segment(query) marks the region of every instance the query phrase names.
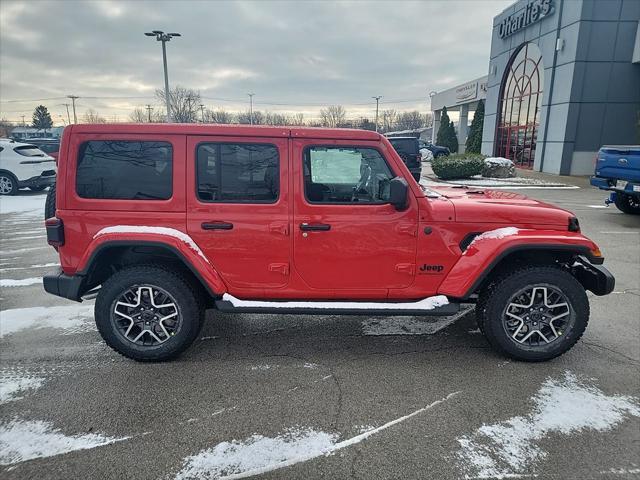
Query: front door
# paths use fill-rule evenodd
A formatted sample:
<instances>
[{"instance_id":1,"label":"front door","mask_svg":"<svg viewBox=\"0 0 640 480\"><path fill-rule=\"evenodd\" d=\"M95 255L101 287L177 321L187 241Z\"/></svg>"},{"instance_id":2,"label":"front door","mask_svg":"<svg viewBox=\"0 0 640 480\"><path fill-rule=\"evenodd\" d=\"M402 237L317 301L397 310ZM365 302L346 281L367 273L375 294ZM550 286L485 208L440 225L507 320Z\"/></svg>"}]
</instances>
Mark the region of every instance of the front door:
<instances>
[{"instance_id":1,"label":"front door","mask_svg":"<svg viewBox=\"0 0 640 480\"><path fill-rule=\"evenodd\" d=\"M404 211L397 211L389 202L389 181L397 174L398 166L388 161L378 142L361 141L357 142L297 139L292 141L292 153L294 181L294 220L292 224L294 244L294 264L297 272L309 287L335 292L335 296L341 296L340 292L361 290L364 296L378 295L386 289L407 287L414 282L418 216L417 200L411 195L410 207Z\"/></svg>"},{"instance_id":2,"label":"front door","mask_svg":"<svg viewBox=\"0 0 640 480\"><path fill-rule=\"evenodd\" d=\"M248 288L256 297L267 295L267 290L288 285L290 270L290 240L287 173L288 153L288 139L276 138L264 138L193 136L187 140L188 163L187 190L187 230L229 287L232 294L240 290L246 294Z\"/></svg>"}]
</instances>

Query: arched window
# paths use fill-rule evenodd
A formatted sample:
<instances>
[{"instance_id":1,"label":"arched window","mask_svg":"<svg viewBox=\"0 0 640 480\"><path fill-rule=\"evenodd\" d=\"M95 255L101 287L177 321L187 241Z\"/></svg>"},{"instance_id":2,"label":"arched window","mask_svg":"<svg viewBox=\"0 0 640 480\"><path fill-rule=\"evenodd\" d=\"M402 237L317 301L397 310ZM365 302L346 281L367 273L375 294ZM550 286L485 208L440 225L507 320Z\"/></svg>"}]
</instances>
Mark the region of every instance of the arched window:
<instances>
[{"instance_id":1,"label":"arched window","mask_svg":"<svg viewBox=\"0 0 640 480\"><path fill-rule=\"evenodd\" d=\"M534 160L539 122L539 111L542 103L544 70L540 51L536 45L531 43L525 43L512 57L502 83L498 125L496 136L496 155L512 159L517 166L525 168L532 168Z\"/></svg>"}]
</instances>

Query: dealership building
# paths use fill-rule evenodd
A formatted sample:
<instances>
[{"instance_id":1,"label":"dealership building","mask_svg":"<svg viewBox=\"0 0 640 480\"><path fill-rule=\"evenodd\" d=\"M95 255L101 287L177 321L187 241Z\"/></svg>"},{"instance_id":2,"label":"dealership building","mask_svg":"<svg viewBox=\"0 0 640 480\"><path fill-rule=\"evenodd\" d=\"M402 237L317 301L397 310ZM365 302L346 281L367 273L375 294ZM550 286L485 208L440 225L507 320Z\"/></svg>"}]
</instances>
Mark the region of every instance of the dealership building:
<instances>
[{"instance_id":1,"label":"dealership building","mask_svg":"<svg viewBox=\"0 0 640 480\"><path fill-rule=\"evenodd\" d=\"M443 107L459 113L458 137L461 147L466 139L469 114L482 99L486 102L482 146L482 154L511 158L520 167L562 175L584 175L592 173L594 156L602 144L640 144L640 0L523 0L515 3L494 18L488 75L433 95L431 101L436 132Z\"/></svg>"}]
</instances>

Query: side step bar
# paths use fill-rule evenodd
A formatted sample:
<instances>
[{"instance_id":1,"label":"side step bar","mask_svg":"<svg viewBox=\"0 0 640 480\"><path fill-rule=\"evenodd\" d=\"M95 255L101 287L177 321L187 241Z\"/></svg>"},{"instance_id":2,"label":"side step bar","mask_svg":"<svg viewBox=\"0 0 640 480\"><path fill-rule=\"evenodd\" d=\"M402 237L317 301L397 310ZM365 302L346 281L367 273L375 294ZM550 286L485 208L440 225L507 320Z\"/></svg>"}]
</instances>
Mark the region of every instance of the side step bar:
<instances>
[{"instance_id":1,"label":"side step bar","mask_svg":"<svg viewBox=\"0 0 640 480\"><path fill-rule=\"evenodd\" d=\"M458 303L449 303L446 297L441 295L427 298L416 302L358 302L336 301L278 301L242 300L225 293L221 300L215 300L216 308L223 312L240 313L326 314L353 315L396 316L443 316L455 314L459 311L460 307Z\"/></svg>"}]
</instances>

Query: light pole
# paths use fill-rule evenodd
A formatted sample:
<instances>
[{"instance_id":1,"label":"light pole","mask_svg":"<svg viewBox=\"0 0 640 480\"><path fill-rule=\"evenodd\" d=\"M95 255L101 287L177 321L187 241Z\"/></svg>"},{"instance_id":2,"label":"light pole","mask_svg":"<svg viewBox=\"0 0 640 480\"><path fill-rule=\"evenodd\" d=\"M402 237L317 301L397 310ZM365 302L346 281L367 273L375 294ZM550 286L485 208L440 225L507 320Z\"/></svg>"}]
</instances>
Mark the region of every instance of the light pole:
<instances>
[{"instance_id":1,"label":"light pole","mask_svg":"<svg viewBox=\"0 0 640 480\"><path fill-rule=\"evenodd\" d=\"M68 122L68 124L71 124L69 109L69 104L67 103L61 104L66 107L67 116Z\"/></svg>"},{"instance_id":2,"label":"light pole","mask_svg":"<svg viewBox=\"0 0 640 480\"><path fill-rule=\"evenodd\" d=\"M74 118L74 124L78 123L77 122L76 110L75 106L75 102L79 97L75 95L68 95L67 98L70 98L72 101L73 112Z\"/></svg>"},{"instance_id":3,"label":"light pole","mask_svg":"<svg viewBox=\"0 0 640 480\"><path fill-rule=\"evenodd\" d=\"M253 125L253 100L252 100L255 93L248 93L248 94L250 101L250 125Z\"/></svg>"},{"instance_id":4,"label":"light pole","mask_svg":"<svg viewBox=\"0 0 640 480\"><path fill-rule=\"evenodd\" d=\"M152 105L148 104L146 104L146 108L148 113L148 123L151 123L151 112L153 108Z\"/></svg>"},{"instance_id":5,"label":"light pole","mask_svg":"<svg viewBox=\"0 0 640 480\"><path fill-rule=\"evenodd\" d=\"M199 106L201 111L201 120L203 124L204 122L204 109L205 105L204 104L200 104Z\"/></svg>"},{"instance_id":6,"label":"light pole","mask_svg":"<svg viewBox=\"0 0 640 480\"><path fill-rule=\"evenodd\" d=\"M431 91L429 92L430 102L430 108L432 115L432 135L431 144L435 144L436 135L435 128L435 114L433 110L432 100L433 98L437 93L436 91Z\"/></svg>"},{"instance_id":7,"label":"light pole","mask_svg":"<svg viewBox=\"0 0 640 480\"><path fill-rule=\"evenodd\" d=\"M372 98L376 100L376 104L375 123L375 131L378 132L378 122L379 104L379 100L383 97L381 96L373 96Z\"/></svg>"},{"instance_id":8,"label":"light pole","mask_svg":"<svg viewBox=\"0 0 640 480\"><path fill-rule=\"evenodd\" d=\"M156 37L156 40L162 42L163 63L164 69L165 97L166 102L167 118L167 123L171 122L170 102L169 91L168 70L167 66L166 47L166 42L170 41L172 37L179 37L182 35L179 33L164 33L163 31L155 30L151 32L145 32L145 35L151 37Z\"/></svg>"}]
</instances>

